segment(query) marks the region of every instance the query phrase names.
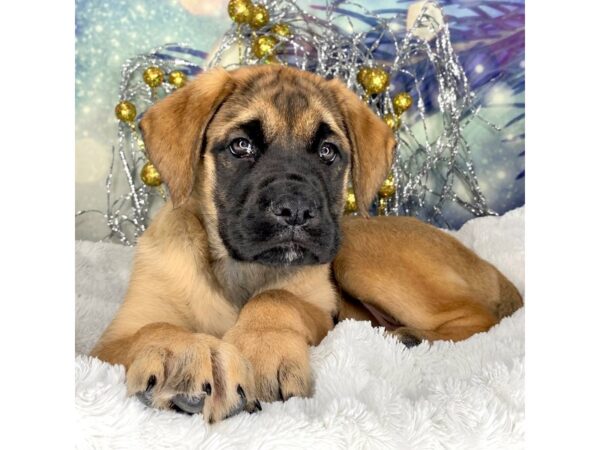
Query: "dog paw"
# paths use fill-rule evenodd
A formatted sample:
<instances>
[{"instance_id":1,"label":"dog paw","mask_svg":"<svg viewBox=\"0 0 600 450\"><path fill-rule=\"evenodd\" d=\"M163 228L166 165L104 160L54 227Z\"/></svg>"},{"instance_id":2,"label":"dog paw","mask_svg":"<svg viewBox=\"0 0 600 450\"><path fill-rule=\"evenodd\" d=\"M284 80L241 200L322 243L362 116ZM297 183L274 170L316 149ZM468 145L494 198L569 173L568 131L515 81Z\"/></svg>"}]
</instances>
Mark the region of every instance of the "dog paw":
<instances>
[{"instance_id":1,"label":"dog paw","mask_svg":"<svg viewBox=\"0 0 600 450\"><path fill-rule=\"evenodd\" d=\"M127 371L127 389L129 395L134 395L148 406L163 409L170 409L190 414L202 413L205 419L212 423L232 416L244 410L250 412L262 409L256 397L253 373L249 361L232 345L211 336L181 332L174 336L166 336L163 340L155 339L137 346L134 358Z\"/></svg>"},{"instance_id":2,"label":"dog paw","mask_svg":"<svg viewBox=\"0 0 600 450\"><path fill-rule=\"evenodd\" d=\"M294 396L305 397L311 396L313 391L313 383L309 360L309 351L305 339L299 334L291 330L278 330L276 331L247 331L240 333L239 338L231 340L241 352L252 364L256 386L256 394L258 399L269 402L280 400L284 401Z\"/></svg>"}]
</instances>

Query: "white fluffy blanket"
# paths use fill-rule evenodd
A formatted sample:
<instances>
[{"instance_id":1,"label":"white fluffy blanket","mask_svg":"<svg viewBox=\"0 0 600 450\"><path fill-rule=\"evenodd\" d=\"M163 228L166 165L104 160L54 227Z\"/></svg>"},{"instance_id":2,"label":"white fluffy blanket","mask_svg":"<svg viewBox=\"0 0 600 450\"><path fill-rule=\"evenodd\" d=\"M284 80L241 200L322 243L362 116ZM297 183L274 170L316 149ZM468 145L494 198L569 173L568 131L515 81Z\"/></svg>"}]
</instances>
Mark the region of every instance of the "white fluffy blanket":
<instances>
[{"instance_id":1,"label":"white fluffy blanket","mask_svg":"<svg viewBox=\"0 0 600 450\"><path fill-rule=\"evenodd\" d=\"M438 342L409 349L364 322L346 321L339 324L310 354L316 381L316 393L312 399L293 398L284 403L263 404L263 411L252 415L243 413L214 425L206 425L201 417L149 409L134 398L126 398L124 367L109 365L86 355L118 307L126 287L133 250L114 244L78 242L76 248L77 275L76 368L76 414L78 425L78 448L158 448L255 449L284 448L337 449L353 448L382 449L497 449L524 448L524 311L520 310L486 333L481 333L461 343ZM454 235L497 267L524 292L524 209L520 208L502 216L473 219Z\"/></svg>"}]
</instances>

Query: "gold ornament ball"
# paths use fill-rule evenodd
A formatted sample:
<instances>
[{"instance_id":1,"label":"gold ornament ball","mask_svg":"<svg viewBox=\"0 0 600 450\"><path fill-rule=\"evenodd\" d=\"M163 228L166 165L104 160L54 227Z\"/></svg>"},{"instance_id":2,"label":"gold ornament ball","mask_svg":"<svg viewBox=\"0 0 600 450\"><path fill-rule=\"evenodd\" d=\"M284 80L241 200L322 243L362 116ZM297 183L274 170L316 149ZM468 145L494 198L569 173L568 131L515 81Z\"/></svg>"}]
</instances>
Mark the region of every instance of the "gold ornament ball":
<instances>
[{"instance_id":1,"label":"gold ornament ball","mask_svg":"<svg viewBox=\"0 0 600 450\"><path fill-rule=\"evenodd\" d=\"M377 210L377 215L380 216L385 216L386 214L387 204L387 200L384 198L380 198L378 203Z\"/></svg>"},{"instance_id":2,"label":"gold ornament ball","mask_svg":"<svg viewBox=\"0 0 600 450\"><path fill-rule=\"evenodd\" d=\"M395 114L391 113L386 113L383 117L384 122L394 131L396 131L400 125L401 121L400 120Z\"/></svg>"},{"instance_id":3,"label":"gold ornament ball","mask_svg":"<svg viewBox=\"0 0 600 450\"><path fill-rule=\"evenodd\" d=\"M248 23L251 17L252 13L253 5L250 0L230 0L228 4L228 12L230 17L232 21L238 24Z\"/></svg>"},{"instance_id":4,"label":"gold ornament ball","mask_svg":"<svg viewBox=\"0 0 600 450\"><path fill-rule=\"evenodd\" d=\"M271 28L271 32L280 36L284 37L288 37L292 34L288 25L283 23L277 23Z\"/></svg>"},{"instance_id":5,"label":"gold ornament ball","mask_svg":"<svg viewBox=\"0 0 600 450\"><path fill-rule=\"evenodd\" d=\"M413 102L412 98L409 93L403 92L398 94L394 97L392 101L394 110L396 114L400 115L411 107Z\"/></svg>"},{"instance_id":6,"label":"gold ornament ball","mask_svg":"<svg viewBox=\"0 0 600 450\"><path fill-rule=\"evenodd\" d=\"M145 184L152 187L156 187L162 184L161 176L155 167L151 162L147 162L143 167L141 172L140 177Z\"/></svg>"},{"instance_id":7,"label":"gold ornament ball","mask_svg":"<svg viewBox=\"0 0 600 450\"><path fill-rule=\"evenodd\" d=\"M357 74L357 81L361 84L367 95L383 93L389 85L389 75L382 67L362 67Z\"/></svg>"},{"instance_id":8,"label":"gold ornament ball","mask_svg":"<svg viewBox=\"0 0 600 450\"><path fill-rule=\"evenodd\" d=\"M249 22L250 26L254 29L259 29L266 25L269 21L269 13L267 9L264 5L257 5L252 8L250 17Z\"/></svg>"},{"instance_id":9,"label":"gold ornament ball","mask_svg":"<svg viewBox=\"0 0 600 450\"><path fill-rule=\"evenodd\" d=\"M149 67L144 71L143 76L144 81L149 87L155 88L161 85L164 79L164 74L163 70L158 67L152 66L154 67Z\"/></svg>"},{"instance_id":10,"label":"gold ornament ball","mask_svg":"<svg viewBox=\"0 0 600 450\"><path fill-rule=\"evenodd\" d=\"M391 197L395 194L396 190L395 181L392 174L390 174L385 180L378 192L380 197L385 199Z\"/></svg>"},{"instance_id":11,"label":"gold ornament ball","mask_svg":"<svg viewBox=\"0 0 600 450\"><path fill-rule=\"evenodd\" d=\"M370 71L370 68L365 67L361 67L358 72L357 75L357 80L361 86L365 83L365 81L367 73L368 72Z\"/></svg>"},{"instance_id":12,"label":"gold ornament ball","mask_svg":"<svg viewBox=\"0 0 600 450\"><path fill-rule=\"evenodd\" d=\"M186 74L181 71L174 71L169 73L168 82L177 88L184 86L187 80L187 78Z\"/></svg>"},{"instance_id":13,"label":"gold ornament ball","mask_svg":"<svg viewBox=\"0 0 600 450\"><path fill-rule=\"evenodd\" d=\"M124 122L134 122L136 115L136 108L134 104L125 100L118 103L115 108L115 114L118 119Z\"/></svg>"},{"instance_id":14,"label":"gold ornament ball","mask_svg":"<svg viewBox=\"0 0 600 450\"><path fill-rule=\"evenodd\" d=\"M356 197L354 192L352 188L348 188L345 206L345 213L347 214L356 212L358 208L357 209Z\"/></svg>"},{"instance_id":15,"label":"gold ornament ball","mask_svg":"<svg viewBox=\"0 0 600 450\"><path fill-rule=\"evenodd\" d=\"M256 38L253 42L252 46L252 50L254 54L257 58L261 58L272 55L274 48L278 42L276 38L272 36L264 35Z\"/></svg>"}]
</instances>

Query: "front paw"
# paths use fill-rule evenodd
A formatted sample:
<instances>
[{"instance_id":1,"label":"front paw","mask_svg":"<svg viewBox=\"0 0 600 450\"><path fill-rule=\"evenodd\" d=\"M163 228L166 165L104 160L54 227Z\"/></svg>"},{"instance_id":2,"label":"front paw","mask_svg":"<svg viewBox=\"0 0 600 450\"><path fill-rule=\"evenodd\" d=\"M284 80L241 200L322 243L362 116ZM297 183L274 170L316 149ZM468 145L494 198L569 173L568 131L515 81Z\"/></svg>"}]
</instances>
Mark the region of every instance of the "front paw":
<instances>
[{"instance_id":1,"label":"front paw","mask_svg":"<svg viewBox=\"0 0 600 450\"><path fill-rule=\"evenodd\" d=\"M313 394L313 383L309 360L309 349L305 339L297 332L290 330L257 331L249 330L232 330L224 339L232 342L251 363L254 370L254 374L257 398L267 402L280 400L284 401L293 396L308 397Z\"/></svg>"},{"instance_id":2,"label":"front paw","mask_svg":"<svg viewBox=\"0 0 600 450\"><path fill-rule=\"evenodd\" d=\"M127 386L129 395L136 395L145 405L162 409L172 409L190 414L201 413L208 422L215 422L236 414L243 410L250 412L260 409L260 404L256 399L253 373L250 364L235 347L216 338L207 335L180 332L160 335L140 343L134 350L134 358L127 370Z\"/></svg>"}]
</instances>

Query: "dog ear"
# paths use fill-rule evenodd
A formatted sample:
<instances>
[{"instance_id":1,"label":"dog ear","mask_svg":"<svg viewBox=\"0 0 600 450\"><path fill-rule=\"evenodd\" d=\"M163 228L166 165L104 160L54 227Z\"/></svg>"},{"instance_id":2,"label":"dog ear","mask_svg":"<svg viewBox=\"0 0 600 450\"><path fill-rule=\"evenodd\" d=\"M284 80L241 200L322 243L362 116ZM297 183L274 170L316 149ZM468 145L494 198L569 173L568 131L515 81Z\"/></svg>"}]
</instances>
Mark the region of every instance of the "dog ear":
<instances>
[{"instance_id":1,"label":"dog ear","mask_svg":"<svg viewBox=\"0 0 600 450\"><path fill-rule=\"evenodd\" d=\"M368 215L369 206L387 175L391 167L395 146L395 139L389 126L381 119L354 93L339 80L335 79L331 81L341 106L352 147L352 162L351 167L352 183L359 212L364 216Z\"/></svg>"},{"instance_id":2,"label":"dog ear","mask_svg":"<svg viewBox=\"0 0 600 450\"><path fill-rule=\"evenodd\" d=\"M200 149L207 126L218 107L233 90L233 81L228 72L222 69L215 69L201 74L188 84L154 105L147 110L140 123L149 158L156 167L169 189L174 206L178 206L188 198L194 185Z\"/></svg>"}]
</instances>

